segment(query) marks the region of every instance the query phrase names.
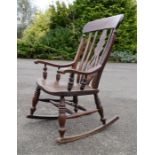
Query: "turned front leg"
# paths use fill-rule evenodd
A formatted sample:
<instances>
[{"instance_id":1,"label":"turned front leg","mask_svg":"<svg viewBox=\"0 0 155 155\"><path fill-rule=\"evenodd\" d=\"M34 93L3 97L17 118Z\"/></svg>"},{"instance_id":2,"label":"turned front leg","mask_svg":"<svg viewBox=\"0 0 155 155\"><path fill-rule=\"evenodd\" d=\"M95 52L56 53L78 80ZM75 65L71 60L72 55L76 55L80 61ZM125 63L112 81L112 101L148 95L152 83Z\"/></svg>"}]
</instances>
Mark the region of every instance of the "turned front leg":
<instances>
[{"instance_id":1,"label":"turned front leg","mask_svg":"<svg viewBox=\"0 0 155 155\"><path fill-rule=\"evenodd\" d=\"M36 108L40 94L40 89L37 85L33 98L32 99L32 108L30 110L30 115L34 115L33 114L36 110Z\"/></svg>"},{"instance_id":2,"label":"turned front leg","mask_svg":"<svg viewBox=\"0 0 155 155\"><path fill-rule=\"evenodd\" d=\"M66 118L65 111L66 113L65 100L63 96L62 96L60 100L59 109L59 118L58 119L60 128L59 129L60 138L63 138L66 130L65 128Z\"/></svg>"}]
</instances>

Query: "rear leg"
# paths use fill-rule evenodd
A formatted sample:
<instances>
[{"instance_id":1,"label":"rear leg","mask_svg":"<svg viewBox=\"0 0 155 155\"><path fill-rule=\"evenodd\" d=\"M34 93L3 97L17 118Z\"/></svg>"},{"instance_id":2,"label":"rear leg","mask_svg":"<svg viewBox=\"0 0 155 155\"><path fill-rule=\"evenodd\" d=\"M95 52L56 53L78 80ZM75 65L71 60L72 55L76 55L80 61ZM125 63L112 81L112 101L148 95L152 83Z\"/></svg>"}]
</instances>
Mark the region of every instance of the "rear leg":
<instances>
[{"instance_id":1,"label":"rear leg","mask_svg":"<svg viewBox=\"0 0 155 155\"><path fill-rule=\"evenodd\" d=\"M98 96L98 94L94 94L95 103L99 113L101 119L100 119L103 124L106 124L106 119L104 117L104 111L102 105Z\"/></svg>"},{"instance_id":2,"label":"rear leg","mask_svg":"<svg viewBox=\"0 0 155 155\"><path fill-rule=\"evenodd\" d=\"M75 105L74 106L74 110L77 114L78 110L78 106L77 108L78 102L78 97L77 96L73 96L73 101Z\"/></svg>"}]
</instances>

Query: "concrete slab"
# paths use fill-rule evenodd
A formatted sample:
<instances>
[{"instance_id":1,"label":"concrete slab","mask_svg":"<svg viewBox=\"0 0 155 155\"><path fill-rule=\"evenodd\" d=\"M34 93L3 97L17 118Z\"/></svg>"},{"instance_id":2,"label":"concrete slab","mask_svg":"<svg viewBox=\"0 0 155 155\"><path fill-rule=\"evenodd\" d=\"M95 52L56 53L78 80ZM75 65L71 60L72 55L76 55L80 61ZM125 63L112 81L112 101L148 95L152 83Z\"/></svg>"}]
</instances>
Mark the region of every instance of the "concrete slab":
<instances>
[{"instance_id":1,"label":"concrete slab","mask_svg":"<svg viewBox=\"0 0 155 155\"><path fill-rule=\"evenodd\" d=\"M57 129L58 125L57 121L31 120L24 117L29 113L29 109L31 105L31 100L35 87L35 82L38 77L42 75L42 65L37 65L33 64L33 60L18 59L18 120L17 124L18 128L18 155L86 155L136 155L136 147L137 141L136 135L137 129L136 122L137 118L136 91L136 69L136 64L130 64L108 63L103 73L100 85L100 98L104 106L106 118L110 118L115 115L119 115L120 119L114 124L104 131L100 133L81 140L66 144L62 145L55 144L55 139L58 135ZM99 125L100 123L98 114L94 114L92 115L72 120L68 120L66 125L67 129L66 134L72 134L77 133L91 129ZM46 114L57 113L56 109L52 106L47 104L48 105L39 104L37 113ZM80 102L84 105L88 107L94 107L93 98L88 96L86 97L81 97ZM56 68L49 68L49 78L55 79ZM58 63L64 63L66 62L60 61L55 61ZM66 79L67 77L63 78Z\"/></svg>"}]
</instances>

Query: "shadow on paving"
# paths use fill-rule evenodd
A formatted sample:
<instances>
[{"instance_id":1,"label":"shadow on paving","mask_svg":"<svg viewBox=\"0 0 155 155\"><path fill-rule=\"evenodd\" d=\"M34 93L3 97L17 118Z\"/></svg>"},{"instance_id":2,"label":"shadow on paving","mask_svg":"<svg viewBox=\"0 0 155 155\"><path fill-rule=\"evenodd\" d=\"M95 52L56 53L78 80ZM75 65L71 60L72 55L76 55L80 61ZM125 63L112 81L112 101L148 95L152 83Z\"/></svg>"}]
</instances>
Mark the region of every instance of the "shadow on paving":
<instances>
[{"instance_id":1,"label":"shadow on paving","mask_svg":"<svg viewBox=\"0 0 155 155\"><path fill-rule=\"evenodd\" d=\"M86 155L136 155L136 146L137 142L136 134L137 130L136 125L137 108L136 101L136 64L131 64L109 63L107 64L103 73L99 88L100 90L99 95L105 110L105 115L107 119L112 117L119 114L120 119L104 131L94 135L68 144L59 145L54 141L58 136L58 124L56 120L52 121L48 120L35 120L27 119L25 115L29 114L29 110L31 105L31 100L35 87L35 83L36 79L42 75L42 65L37 65L33 64L33 60L18 59L18 125L17 123L18 131L18 155ZM75 134L92 129L97 126L101 124L99 120L99 116L97 113L92 115L71 120L67 120L66 126L67 130L66 135ZM57 114L57 109L49 104L44 105L40 103L38 106L36 113L45 114ZM79 102L83 105L89 108L95 107L93 96L88 97L80 97ZM56 68L48 68L49 73L48 78L55 79ZM57 63L66 63L61 61L57 61Z\"/></svg>"}]
</instances>

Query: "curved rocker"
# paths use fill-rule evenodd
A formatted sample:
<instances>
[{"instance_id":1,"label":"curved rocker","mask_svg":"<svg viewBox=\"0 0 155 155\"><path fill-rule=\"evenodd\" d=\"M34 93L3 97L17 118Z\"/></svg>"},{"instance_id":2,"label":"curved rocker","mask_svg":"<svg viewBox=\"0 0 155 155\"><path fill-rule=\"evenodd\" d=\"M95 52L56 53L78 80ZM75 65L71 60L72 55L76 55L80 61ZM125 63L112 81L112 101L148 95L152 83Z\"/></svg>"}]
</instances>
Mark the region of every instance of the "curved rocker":
<instances>
[{"instance_id":1,"label":"curved rocker","mask_svg":"<svg viewBox=\"0 0 155 155\"><path fill-rule=\"evenodd\" d=\"M112 124L120 118L117 116L115 117L109 121L105 124L98 127L92 130L88 131L87 132L76 135L71 136L67 136L63 138L57 138L57 143L59 143L59 144L72 142L80 139L85 138L91 135L98 133L102 131Z\"/></svg>"},{"instance_id":2,"label":"curved rocker","mask_svg":"<svg viewBox=\"0 0 155 155\"><path fill-rule=\"evenodd\" d=\"M123 19L124 15L120 13L120 15L113 16L108 18L104 18L89 22L84 26L83 30L83 34L74 60L70 63L62 65L42 60L36 60L34 64L41 64L44 66L43 69L42 78L37 80L37 85L32 101L32 108L30 109L30 113L26 118L37 119L52 119L50 120L58 119L59 127L59 132L60 138L56 139L58 143L65 143L74 141L88 136L96 133L100 132L116 121L120 117L116 116L111 120L107 122L104 116L104 110L98 95L99 91L98 87L102 73L111 51L115 38L116 34L116 30L119 25ZM67 119L72 119L83 116L95 113L98 112L102 125L90 131L77 135L70 136L66 137L64 136L66 130L65 126ZM50 103L58 108L58 116L38 116L34 115L37 105L39 101L45 103ZM84 106L79 105L78 101L78 97L87 95L93 95L96 107L96 109L92 110L87 110ZM47 67L54 67L58 68L56 75L56 78L53 82L47 79ZM47 98L43 99L39 98L41 90L45 93L54 96L59 98L57 99L53 99ZM63 84L59 82L61 78L65 74L69 74L68 82L66 82ZM67 107L73 107L72 110ZM73 99L67 100L68 97Z\"/></svg>"}]
</instances>

